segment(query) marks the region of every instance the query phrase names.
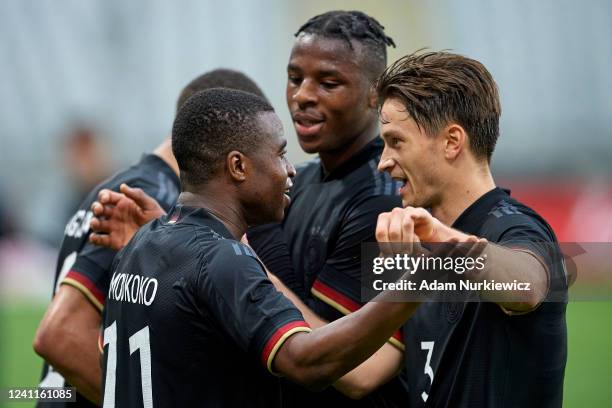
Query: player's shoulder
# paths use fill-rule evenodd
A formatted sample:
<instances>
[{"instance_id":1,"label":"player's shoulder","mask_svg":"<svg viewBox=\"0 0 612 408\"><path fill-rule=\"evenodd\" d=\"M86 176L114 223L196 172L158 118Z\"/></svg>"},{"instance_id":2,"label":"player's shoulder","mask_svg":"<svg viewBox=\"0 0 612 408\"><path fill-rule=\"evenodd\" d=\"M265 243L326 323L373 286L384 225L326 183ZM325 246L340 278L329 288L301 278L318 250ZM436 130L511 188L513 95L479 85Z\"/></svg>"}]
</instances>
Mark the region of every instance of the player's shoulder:
<instances>
[{"instance_id":1,"label":"player's shoulder","mask_svg":"<svg viewBox=\"0 0 612 408\"><path fill-rule=\"evenodd\" d=\"M175 202L180 190L180 182L178 177L166 162L156 155L150 154L144 154L139 161L124 169L118 172L94 188L89 197L91 202L95 200L99 191L103 189L109 189L115 191L119 191L120 185L125 183L131 187L141 189L148 195L154 198L164 209L168 210Z\"/></svg>"},{"instance_id":2,"label":"player's shoulder","mask_svg":"<svg viewBox=\"0 0 612 408\"><path fill-rule=\"evenodd\" d=\"M292 181L293 181L293 186L290 193L292 200L299 196L310 191L310 186L320 182L322 173L322 168L319 156L310 160L299 164L295 166L296 170L296 174Z\"/></svg>"},{"instance_id":3,"label":"player's shoulder","mask_svg":"<svg viewBox=\"0 0 612 408\"><path fill-rule=\"evenodd\" d=\"M133 187L141 188L147 192L152 188L157 186L156 177L158 177L150 172L151 164L157 162L150 156L154 155L143 155L143 158L138 162L118 171L95 186L88 194L88 198L92 198L91 201L95 200L99 191L103 189L118 191L121 184L125 183Z\"/></svg>"},{"instance_id":4,"label":"player's shoulder","mask_svg":"<svg viewBox=\"0 0 612 408\"><path fill-rule=\"evenodd\" d=\"M252 249L248 246L238 241L221 237L208 245L204 254L207 263L217 265L215 266L226 268L232 268L239 265L259 263L257 257Z\"/></svg>"},{"instance_id":5,"label":"player's shoulder","mask_svg":"<svg viewBox=\"0 0 612 408\"><path fill-rule=\"evenodd\" d=\"M109 186L105 188L117 189L123 182L133 187L137 187L145 189L150 188L158 189L162 178L168 178L170 167L160 158L151 154L144 154L140 160L127 168L117 173L112 177L108 181Z\"/></svg>"},{"instance_id":6,"label":"player's shoulder","mask_svg":"<svg viewBox=\"0 0 612 408\"><path fill-rule=\"evenodd\" d=\"M198 269L196 285L200 287L214 287L220 290L228 290L232 292L248 288L250 284L249 282L259 281L266 278L266 273L264 268L256 256L251 248L235 240L222 238L209 245L201 252L201 261Z\"/></svg>"},{"instance_id":7,"label":"player's shoulder","mask_svg":"<svg viewBox=\"0 0 612 408\"><path fill-rule=\"evenodd\" d=\"M347 211L351 214L358 214L365 211L366 212L376 211L379 213L389 211L396 207L401 207L402 203L401 198L398 193L401 183L392 179L388 173L379 172L376 167L376 161L370 161L366 166L360 169L361 175L359 175L348 185L349 196L347 200Z\"/></svg>"},{"instance_id":8,"label":"player's shoulder","mask_svg":"<svg viewBox=\"0 0 612 408\"><path fill-rule=\"evenodd\" d=\"M89 224L94 215L91 210L91 206L98 198L98 193L104 189L119 191L120 184L125 183L133 187L142 188L148 195L155 195L152 192L155 186L141 178L135 177L133 168L128 168L118 172L99 183L89 191L67 223L64 230L64 237L71 239L76 238L80 240L85 236L89 234L90 228ZM67 245L72 245L71 240Z\"/></svg>"},{"instance_id":9,"label":"player's shoulder","mask_svg":"<svg viewBox=\"0 0 612 408\"><path fill-rule=\"evenodd\" d=\"M545 219L535 210L519 201L509 196L503 198L493 205L486 215L482 231L484 236L488 236L495 240L500 238L510 231L522 230L534 232L534 238L538 238L544 241L557 241L552 229Z\"/></svg>"},{"instance_id":10,"label":"player's shoulder","mask_svg":"<svg viewBox=\"0 0 612 408\"><path fill-rule=\"evenodd\" d=\"M546 223L542 216L538 214L535 210L519 201L509 196L503 198L493 205L491 209L487 213L487 218L510 225L515 224L531 224L541 226Z\"/></svg>"},{"instance_id":11,"label":"player's shoulder","mask_svg":"<svg viewBox=\"0 0 612 408\"><path fill-rule=\"evenodd\" d=\"M373 153L368 157L364 158L358 166L342 178L342 183L345 189L351 196L351 202L356 203L376 197L399 197L398 191L401 185L401 183L392 179L388 173L379 171L378 166L380 155L372 146Z\"/></svg>"},{"instance_id":12,"label":"player's shoulder","mask_svg":"<svg viewBox=\"0 0 612 408\"><path fill-rule=\"evenodd\" d=\"M370 179L370 184L365 193L369 196L375 197L382 196L392 196L399 197L398 191L402 184L401 182L392 179L389 173L385 172L381 172L377 170L378 160L369 161L369 169L373 170Z\"/></svg>"}]
</instances>

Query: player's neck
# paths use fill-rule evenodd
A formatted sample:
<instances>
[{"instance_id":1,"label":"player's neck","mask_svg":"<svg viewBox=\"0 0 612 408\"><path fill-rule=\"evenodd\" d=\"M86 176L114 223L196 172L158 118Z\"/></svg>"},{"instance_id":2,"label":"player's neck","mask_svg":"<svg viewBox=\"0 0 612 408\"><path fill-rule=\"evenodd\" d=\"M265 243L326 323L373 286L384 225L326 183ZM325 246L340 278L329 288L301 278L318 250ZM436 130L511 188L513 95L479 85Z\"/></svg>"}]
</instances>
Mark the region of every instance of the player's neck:
<instances>
[{"instance_id":1,"label":"player's neck","mask_svg":"<svg viewBox=\"0 0 612 408\"><path fill-rule=\"evenodd\" d=\"M203 208L215 217L220 220L236 240L240 240L246 232L248 226L245 219L241 215L240 211L237 210L238 206L231 198L226 196L222 192L214 190L214 188L196 193L185 191L180 194L177 203L187 206Z\"/></svg>"},{"instance_id":2,"label":"player's neck","mask_svg":"<svg viewBox=\"0 0 612 408\"><path fill-rule=\"evenodd\" d=\"M441 193L439 204L432 207L432 215L450 227L466 209L484 195L495 187L495 183L491 174L488 166L470 172L466 172L464 177L454 179L446 185Z\"/></svg>"},{"instance_id":3,"label":"player's neck","mask_svg":"<svg viewBox=\"0 0 612 408\"><path fill-rule=\"evenodd\" d=\"M331 172L352 157L370 142L378 136L379 132L378 121L373 121L371 125L366 128L363 132L352 140L351 143L347 144L336 150L325 152L319 152L319 157L324 168L327 173Z\"/></svg>"},{"instance_id":4,"label":"player's neck","mask_svg":"<svg viewBox=\"0 0 612 408\"><path fill-rule=\"evenodd\" d=\"M155 150L154 148L153 154L161 158L178 176L179 174L179 169L178 164L173 154L172 149L171 142L171 138L169 135Z\"/></svg>"}]
</instances>

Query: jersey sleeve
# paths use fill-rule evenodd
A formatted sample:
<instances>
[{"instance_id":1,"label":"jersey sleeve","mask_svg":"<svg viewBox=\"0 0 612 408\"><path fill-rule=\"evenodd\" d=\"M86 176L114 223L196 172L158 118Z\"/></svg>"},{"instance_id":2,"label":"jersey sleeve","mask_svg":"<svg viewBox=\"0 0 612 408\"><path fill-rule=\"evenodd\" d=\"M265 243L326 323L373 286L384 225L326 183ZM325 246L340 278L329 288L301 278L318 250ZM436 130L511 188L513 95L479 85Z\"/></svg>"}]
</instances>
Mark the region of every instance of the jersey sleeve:
<instances>
[{"instance_id":1,"label":"jersey sleeve","mask_svg":"<svg viewBox=\"0 0 612 408\"><path fill-rule=\"evenodd\" d=\"M390 210L400 204L397 196L375 196L368 199L351 209L347 215L346 221L342 226L334 249L328 258L313 284L311 291L313 299L309 304L316 313L329 320L333 320L357 310L363 305L361 301L361 263L370 264L369 260L362 260L361 247L362 242L375 242L375 228L379 214ZM389 341L393 345L402 350L404 348L402 331L398 330Z\"/></svg>"},{"instance_id":2,"label":"jersey sleeve","mask_svg":"<svg viewBox=\"0 0 612 408\"><path fill-rule=\"evenodd\" d=\"M526 223L522 223L513 226L502 234L499 243L500 245L508 247L528 250L539 256L544 260L551 260L549 251L547 251L546 244L551 242L540 226Z\"/></svg>"},{"instance_id":3,"label":"jersey sleeve","mask_svg":"<svg viewBox=\"0 0 612 408\"><path fill-rule=\"evenodd\" d=\"M101 312L104 306L105 300L109 287L111 275L111 265L116 254L114 250L89 243L88 237L92 230L88 229L87 234L86 243L76 256L76 259L61 282L61 284L67 284L76 288ZM129 186L141 188L149 195L156 196L159 187L142 179L128 180L126 182ZM86 217L91 218L93 214L88 209ZM112 190L118 191L119 185L115 185Z\"/></svg>"},{"instance_id":4,"label":"jersey sleeve","mask_svg":"<svg viewBox=\"0 0 612 408\"><path fill-rule=\"evenodd\" d=\"M549 296L553 295L552 291L565 290L566 286L565 270L563 266L561 252L555 238L553 233L548 226L542 223L538 220L525 214L519 213L501 217L496 224L498 230L496 234L499 238L497 243L502 246L513 249L526 251L534 255L545 267L549 276Z\"/></svg>"},{"instance_id":5,"label":"jersey sleeve","mask_svg":"<svg viewBox=\"0 0 612 408\"><path fill-rule=\"evenodd\" d=\"M205 303L207 309L239 347L243 350L258 357L264 366L273 373L273 362L277 352L288 338L297 332L309 332L310 328L297 308L286 298L276 290L250 248L235 241L223 240L211 251L207 253L198 276L196 285L199 299Z\"/></svg>"},{"instance_id":6,"label":"jersey sleeve","mask_svg":"<svg viewBox=\"0 0 612 408\"><path fill-rule=\"evenodd\" d=\"M116 252L106 248L97 247L91 244L87 243L81 252L77 256L75 262L70 269L60 284L66 284L76 288L101 312L103 308L110 281L110 267Z\"/></svg>"}]
</instances>

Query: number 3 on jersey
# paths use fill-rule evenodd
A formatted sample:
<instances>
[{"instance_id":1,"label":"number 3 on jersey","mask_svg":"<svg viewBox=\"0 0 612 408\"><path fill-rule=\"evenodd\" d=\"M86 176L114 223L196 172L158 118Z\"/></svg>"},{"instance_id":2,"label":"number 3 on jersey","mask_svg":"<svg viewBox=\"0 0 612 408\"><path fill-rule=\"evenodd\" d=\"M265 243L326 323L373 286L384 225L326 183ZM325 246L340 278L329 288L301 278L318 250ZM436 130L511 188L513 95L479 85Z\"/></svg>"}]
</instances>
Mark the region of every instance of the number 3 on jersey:
<instances>
[{"instance_id":1,"label":"number 3 on jersey","mask_svg":"<svg viewBox=\"0 0 612 408\"><path fill-rule=\"evenodd\" d=\"M140 350L141 384L142 388L143 408L153 408L152 391L151 368L151 358L149 334L149 328L146 326L128 338L129 344L130 354L133 354L136 350ZM106 376L103 408L115 408L115 402L116 368L117 364L117 326L116 321L104 330L104 346L109 345L107 363Z\"/></svg>"},{"instance_id":2,"label":"number 3 on jersey","mask_svg":"<svg viewBox=\"0 0 612 408\"><path fill-rule=\"evenodd\" d=\"M431 366L431 358L433 353L434 345L435 341L421 341L421 350L427 350L427 354L426 361L424 369L424 374L430 377L430 388L433 383L434 374L433 370ZM428 392L423 391L421 395L424 402L426 402L428 398Z\"/></svg>"}]
</instances>

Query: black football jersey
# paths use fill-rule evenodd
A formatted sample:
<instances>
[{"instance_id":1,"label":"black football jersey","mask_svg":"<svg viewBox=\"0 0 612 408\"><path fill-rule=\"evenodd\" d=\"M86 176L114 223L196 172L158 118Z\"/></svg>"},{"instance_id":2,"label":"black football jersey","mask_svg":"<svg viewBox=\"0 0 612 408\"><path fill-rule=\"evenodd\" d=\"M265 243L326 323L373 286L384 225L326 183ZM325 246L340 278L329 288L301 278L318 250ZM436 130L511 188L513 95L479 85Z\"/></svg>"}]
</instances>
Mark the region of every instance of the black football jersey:
<instances>
[{"instance_id":1,"label":"black football jersey","mask_svg":"<svg viewBox=\"0 0 612 408\"><path fill-rule=\"evenodd\" d=\"M286 405L279 377L273 375L273 360L284 341L298 331L311 331L299 311L270 282L262 265L250 248L235 240L221 222L202 208L191 208L178 205L167 215L144 226L116 258L105 308L102 346L104 350L104 407L273 407Z\"/></svg>"},{"instance_id":2,"label":"black football jersey","mask_svg":"<svg viewBox=\"0 0 612 408\"><path fill-rule=\"evenodd\" d=\"M506 191L496 188L483 196L462 213L452 227L464 232L486 238L503 246L529 250L541 258L549 267L551 278L550 298L530 313L512 315L493 302L431 302L422 304L414 315L404 326L406 376L410 391L409 407L561 407L564 372L567 355L567 336L565 316L567 289L564 267L556 257L559 253L556 238L550 226L533 210L511 198Z\"/></svg>"},{"instance_id":3,"label":"black football jersey","mask_svg":"<svg viewBox=\"0 0 612 408\"><path fill-rule=\"evenodd\" d=\"M145 154L139 162L109 178L94 188L88 195L66 225L55 274L53 294L58 291L60 284L67 284L79 289L97 310L102 311L110 281L110 268L116 252L110 249L96 246L88 242L90 231L89 225L93 215L90 208L102 188L117 191L122 183L141 188L149 195L156 199L165 210L169 210L176 201L180 188L179 178L167 164L156 155ZM61 375L50 366L45 363L40 387L59 387L68 386ZM70 407L89 407L96 406L77 393L77 403L65 403ZM49 402L39 402L38 407L47 407ZM61 403L54 403L48 406L61 407Z\"/></svg>"},{"instance_id":4,"label":"black football jersey","mask_svg":"<svg viewBox=\"0 0 612 408\"><path fill-rule=\"evenodd\" d=\"M282 224L254 228L248 232L249 241L267 267L291 289L297 293L313 311L326 320L333 321L360 308L363 304L361 297L361 264L368 261L361 258L361 242L375 242L375 229L378 215L395 207L401 207L401 200L398 194L399 183L377 169L383 147L382 138L375 138L359 152L331 172L326 172L318 159L297 168L297 172L291 192L291 204L286 213ZM359 401L351 400L332 388L320 393L312 393L290 384L296 397L294 402L295 406L311 407L320 404L342 406L394 407L403 405L408 396L400 378L395 378ZM400 330L389 340L394 346L403 349L402 334Z\"/></svg>"}]
</instances>

